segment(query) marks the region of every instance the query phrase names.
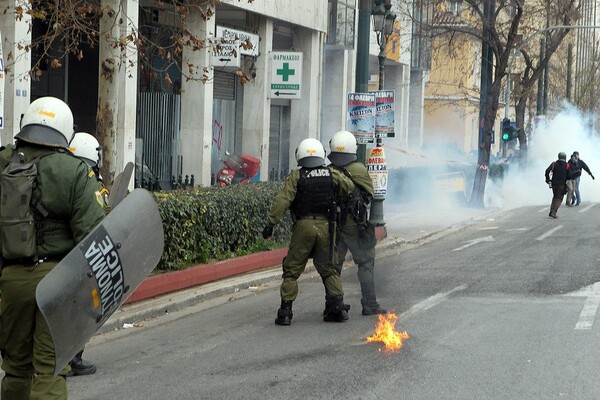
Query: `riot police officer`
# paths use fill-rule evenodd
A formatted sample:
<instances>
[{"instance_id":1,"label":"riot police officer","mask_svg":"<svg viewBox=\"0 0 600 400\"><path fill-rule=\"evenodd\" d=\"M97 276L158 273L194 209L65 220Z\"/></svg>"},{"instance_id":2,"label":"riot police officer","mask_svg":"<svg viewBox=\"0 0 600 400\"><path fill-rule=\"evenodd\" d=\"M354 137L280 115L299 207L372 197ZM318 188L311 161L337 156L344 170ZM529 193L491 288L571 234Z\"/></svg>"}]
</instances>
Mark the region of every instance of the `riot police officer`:
<instances>
[{"instance_id":1,"label":"riot police officer","mask_svg":"<svg viewBox=\"0 0 600 400\"><path fill-rule=\"evenodd\" d=\"M110 207L108 203L109 192L101 178L99 169L102 167L102 148L96 138L90 134L85 132L76 132L69 146L72 153L77 157L84 161L95 175L98 183L98 189L96 192L97 201L102 203L106 215L110 211ZM95 365L87 361L82 358L84 349L81 349L70 362L71 370L67 376L91 375L95 373L97 369Z\"/></svg>"},{"instance_id":2,"label":"riot police officer","mask_svg":"<svg viewBox=\"0 0 600 400\"><path fill-rule=\"evenodd\" d=\"M373 226L368 223L367 216L367 207L374 195L373 183L364 164L357 161L357 143L354 135L347 131L340 131L335 134L330 141L330 153L328 157L334 168L342 173L353 181L355 188L348 200L341 204L340 227L340 234L337 239L337 260L336 267L340 274L348 250L350 250L354 261L358 266L358 276L361 287L362 315L382 314L387 312L377 302L374 278L374 267L376 239Z\"/></svg>"},{"instance_id":3,"label":"riot police officer","mask_svg":"<svg viewBox=\"0 0 600 400\"><path fill-rule=\"evenodd\" d=\"M70 153L68 147L73 135L73 117L70 108L61 100L51 97L42 97L31 103L21 121L21 130L15 137L15 146L10 145L0 152L0 182L2 201L0 205L0 235L2 239L2 257L3 267L0 279L0 290L2 297L0 304L0 349L2 356L2 368L5 372L1 387L1 398L30 400L67 399L66 377L70 367L65 367L58 376L54 376L55 360L54 344L47 324L36 304L35 294L37 285L69 251L73 249L104 217L102 206L96 201L97 181L85 163ZM34 172L30 190L31 202L14 201L23 198L22 193L5 191L6 173L15 173L14 178L21 179L20 168L12 168L19 162L23 169ZM16 227L3 219L7 214L15 216L13 207L30 215L35 223L19 219ZM17 228L28 235L11 235Z\"/></svg>"},{"instance_id":4,"label":"riot police officer","mask_svg":"<svg viewBox=\"0 0 600 400\"><path fill-rule=\"evenodd\" d=\"M70 144L70 149L74 155L83 160L91 169L94 172L98 182L98 190L96 194L99 201L101 201L106 214L108 214L111 208L108 202L108 200L110 193L106 187L100 173L100 168L102 168L102 147L94 136L85 132L76 132Z\"/></svg>"},{"instance_id":5,"label":"riot police officer","mask_svg":"<svg viewBox=\"0 0 600 400\"><path fill-rule=\"evenodd\" d=\"M334 264L335 252L334 246L335 236L336 206L335 202L336 196L344 199L355 189L352 181L339 172L325 166L325 151L321 143L316 139L309 138L302 141L296 150L296 159L300 168L291 172L286 179L285 186L276 199L268 216L268 220L263 233L264 238L271 237L273 228L283 217L288 209L292 212L294 223L287 256L283 259L283 280L280 288L281 304L275 321L276 325L290 325L293 316L292 305L298 294L297 280L305 268L308 259L312 257L316 269L320 275L324 284L326 293L326 307L324 322L342 322L348 319L348 308L343 301L343 290L340 275Z\"/></svg>"}]
</instances>

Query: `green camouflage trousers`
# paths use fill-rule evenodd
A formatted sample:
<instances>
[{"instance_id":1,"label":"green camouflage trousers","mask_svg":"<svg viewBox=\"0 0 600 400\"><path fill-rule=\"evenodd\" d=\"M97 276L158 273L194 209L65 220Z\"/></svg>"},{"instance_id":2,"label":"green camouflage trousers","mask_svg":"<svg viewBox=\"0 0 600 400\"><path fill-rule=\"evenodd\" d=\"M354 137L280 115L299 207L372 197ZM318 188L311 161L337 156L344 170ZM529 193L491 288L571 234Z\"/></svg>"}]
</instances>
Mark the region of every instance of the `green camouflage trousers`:
<instances>
[{"instance_id":1,"label":"green camouflage trousers","mask_svg":"<svg viewBox=\"0 0 600 400\"><path fill-rule=\"evenodd\" d=\"M287 255L283 262L283 280L280 290L282 301L294 301L298 293L298 287L297 280L305 269L308 260L312 257L316 270L320 275L325 286L326 296L336 297L343 296L342 282L339 273L334 266L335 250L331 258L329 252L329 242L328 222L323 219L299 219L294 225Z\"/></svg>"},{"instance_id":2,"label":"green camouflage trousers","mask_svg":"<svg viewBox=\"0 0 600 400\"><path fill-rule=\"evenodd\" d=\"M2 354L2 368L6 373L1 384L1 399L38 400L67 400L66 376L70 368L66 367L59 376L54 376L55 360L54 347L50 331L41 313L37 307L35 296L36 288L41 279L56 265L55 261L38 264L36 268L30 268L19 265L13 265L3 269L0 279L0 292L2 296L0 303L0 350Z\"/></svg>"}]
</instances>

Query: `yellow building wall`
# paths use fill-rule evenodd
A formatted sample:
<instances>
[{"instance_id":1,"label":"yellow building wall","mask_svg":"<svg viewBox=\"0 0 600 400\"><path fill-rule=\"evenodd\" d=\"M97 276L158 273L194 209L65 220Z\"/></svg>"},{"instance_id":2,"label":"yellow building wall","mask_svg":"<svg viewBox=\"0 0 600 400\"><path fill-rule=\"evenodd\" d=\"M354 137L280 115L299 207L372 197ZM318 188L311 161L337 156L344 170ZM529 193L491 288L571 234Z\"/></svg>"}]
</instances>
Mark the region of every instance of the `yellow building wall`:
<instances>
[{"instance_id":1,"label":"yellow building wall","mask_svg":"<svg viewBox=\"0 0 600 400\"><path fill-rule=\"evenodd\" d=\"M425 88L424 125L423 140L424 146L446 147L466 154L478 151L479 88L480 83L481 44L470 37L461 37L455 34L450 45L449 39L437 40L432 47L432 66L428 82ZM499 111L495 131L495 143L490 151L494 154L498 151L498 131L500 124L500 109Z\"/></svg>"}]
</instances>

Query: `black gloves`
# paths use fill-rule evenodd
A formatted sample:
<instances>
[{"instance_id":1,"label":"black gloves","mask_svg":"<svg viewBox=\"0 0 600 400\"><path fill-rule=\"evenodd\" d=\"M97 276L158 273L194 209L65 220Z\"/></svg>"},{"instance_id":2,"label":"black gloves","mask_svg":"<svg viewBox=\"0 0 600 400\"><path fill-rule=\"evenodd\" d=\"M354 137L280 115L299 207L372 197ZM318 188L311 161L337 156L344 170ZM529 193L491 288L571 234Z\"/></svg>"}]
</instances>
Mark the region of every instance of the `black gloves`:
<instances>
[{"instance_id":1,"label":"black gloves","mask_svg":"<svg viewBox=\"0 0 600 400\"><path fill-rule=\"evenodd\" d=\"M264 239L269 239L273 234L273 230L274 226L269 223L267 223L262 232L262 235Z\"/></svg>"},{"instance_id":2,"label":"black gloves","mask_svg":"<svg viewBox=\"0 0 600 400\"><path fill-rule=\"evenodd\" d=\"M595 180L595 178L591 173L590 175L593 180Z\"/></svg>"}]
</instances>

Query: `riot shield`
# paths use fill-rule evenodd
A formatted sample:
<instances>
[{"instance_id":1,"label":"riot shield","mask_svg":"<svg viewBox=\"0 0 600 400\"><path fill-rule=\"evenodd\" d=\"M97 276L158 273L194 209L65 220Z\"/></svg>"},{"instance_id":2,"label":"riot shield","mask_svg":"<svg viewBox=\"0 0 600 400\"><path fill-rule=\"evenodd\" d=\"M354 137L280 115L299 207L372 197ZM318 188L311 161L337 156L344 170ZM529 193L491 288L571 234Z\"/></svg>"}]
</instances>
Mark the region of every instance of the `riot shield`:
<instances>
[{"instance_id":1,"label":"riot shield","mask_svg":"<svg viewBox=\"0 0 600 400\"><path fill-rule=\"evenodd\" d=\"M150 273L159 261L162 255L164 243L164 236L162 223L157 205L152 195L144 189L135 189L91 232L68 254L52 270L39 284L36 290L36 301L50 329L54 343L56 356L55 374L59 373L64 367Z\"/></svg>"},{"instance_id":2,"label":"riot shield","mask_svg":"<svg viewBox=\"0 0 600 400\"><path fill-rule=\"evenodd\" d=\"M109 206L113 209L124 199L127 194L128 187L130 182L134 167L134 163L130 162L126 164L124 169L115 179L112 187L110 191L108 202Z\"/></svg>"}]
</instances>

